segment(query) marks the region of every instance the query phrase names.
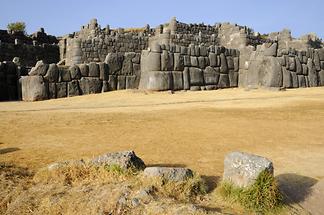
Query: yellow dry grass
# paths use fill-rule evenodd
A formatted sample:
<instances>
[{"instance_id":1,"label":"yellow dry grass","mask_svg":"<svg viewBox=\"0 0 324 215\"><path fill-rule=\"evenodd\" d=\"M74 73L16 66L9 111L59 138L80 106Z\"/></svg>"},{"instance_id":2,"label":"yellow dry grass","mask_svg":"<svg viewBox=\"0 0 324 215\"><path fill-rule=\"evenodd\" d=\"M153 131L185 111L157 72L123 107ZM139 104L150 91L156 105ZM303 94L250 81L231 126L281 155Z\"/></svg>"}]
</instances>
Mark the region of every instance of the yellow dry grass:
<instances>
[{"instance_id":1,"label":"yellow dry grass","mask_svg":"<svg viewBox=\"0 0 324 215\"><path fill-rule=\"evenodd\" d=\"M281 92L260 90L247 91L240 89L194 92L179 92L172 94L168 92L158 93L135 91L123 91L30 103L22 102L10 102L0 103L0 162L12 163L36 171L52 162L96 156L108 152L124 150L133 150L149 165L187 166L205 177L212 186L222 175L224 154L237 150L258 154L269 158L274 162L275 174L292 173L317 179L324 178L324 171L322 167L324 163L324 134L323 130L324 120L324 88L290 90Z\"/></svg>"}]
</instances>

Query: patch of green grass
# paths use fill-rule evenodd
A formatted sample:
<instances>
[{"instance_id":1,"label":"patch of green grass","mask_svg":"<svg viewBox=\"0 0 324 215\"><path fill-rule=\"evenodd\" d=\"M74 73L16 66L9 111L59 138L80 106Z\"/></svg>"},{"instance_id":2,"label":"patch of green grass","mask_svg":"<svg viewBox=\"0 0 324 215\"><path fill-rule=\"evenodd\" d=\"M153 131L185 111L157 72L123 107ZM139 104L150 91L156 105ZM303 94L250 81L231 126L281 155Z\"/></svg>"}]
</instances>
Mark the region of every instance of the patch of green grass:
<instances>
[{"instance_id":1,"label":"patch of green grass","mask_svg":"<svg viewBox=\"0 0 324 215\"><path fill-rule=\"evenodd\" d=\"M126 171L118 165L117 164L113 164L111 165L105 165L104 169L105 167L105 171L106 170L111 173L118 175L122 175L126 173Z\"/></svg>"},{"instance_id":2,"label":"patch of green grass","mask_svg":"<svg viewBox=\"0 0 324 215\"><path fill-rule=\"evenodd\" d=\"M278 188L277 183L275 179L272 175L265 171L259 175L254 184L249 187L245 188L236 187L231 183L227 182L223 182L218 189L219 194L227 200L235 201L239 203L247 209L255 212L260 213L273 212L279 209L282 205L282 201L283 197Z\"/></svg>"}]
</instances>

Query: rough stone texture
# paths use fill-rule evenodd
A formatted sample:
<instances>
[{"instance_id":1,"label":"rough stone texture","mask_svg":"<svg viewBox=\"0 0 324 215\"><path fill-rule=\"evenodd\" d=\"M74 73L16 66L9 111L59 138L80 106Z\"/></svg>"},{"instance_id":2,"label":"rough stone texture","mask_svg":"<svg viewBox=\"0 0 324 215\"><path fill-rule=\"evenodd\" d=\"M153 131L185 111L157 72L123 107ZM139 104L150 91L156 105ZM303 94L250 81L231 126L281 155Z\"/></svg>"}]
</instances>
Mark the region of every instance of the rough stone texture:
<instances>
[{"instance_id":1,"label":"rough stone texture","mask_svg":"<svg viewBox=\"0 0 324 215\"><path fill-rule=\"evenodd\" d=\"M89 77L99 77L100 75L99 67L98 64L97 64L93 62L92 61L89 65Z\"/></svg>"},{"instance_id":2,"label":"rough stone texture","mask_svg":"<svg viewBox=\"0 0 324 215\"><path fill-rule=\"evenodd\" d=\"M306 87L306 83L305 76L301 75L297 75L298 79L298 84L300 88L305 88Z\"/></svg>"},{"instance_id":3,"label":"rough stone texture","mask_svg":"<svg viewBox=\"0 0 324 215\"><path fill-rule=\"evenodd\" d=\"M282 69L283 71L283 83L282 87L285 88L291 88L293 86L292 83L292 79L291 72L287 70L285 70L287 69L283 67Z\"/></svg>"},{"instance_id":4,"label":"rough stone texture","mask_svg":"<svg viewBox=\"0 0 324 215\"><path fill-rule=\"evenodd\" d=\"M89 75L89 66L86 64L80 64L79 67L81 74L82 77L88 77Z\"/></svg>"},{"instance_id":5,"label":"rough stone texture","mask_svg":"<svg viewBox=\"0 0 324 215\"><path fill-rule=\"evenodd\" d=\"M183 72L183 80L184 90L189 90L190 88L190 82L189 69L190 68L186 67Z\"/></svg>"},{"instance_id":6,"label":"rough stone texture","mask_svg":"<svg viewBox=\"0 0 324 215\"><path fill-rule=\"evenodd\" d=\"M100 80L108 81L109 77L109 70L108 65L102 62L101 61L98 65L99 67L100 77L99 75Z\"/></svg>"},{"instance_id":7,"label":"rough stone texture","mask_svg":"<svg viewBox=\"0 0 324 215\"><path fill-rule=\"evenodd\" d=\"M319 84L320 86L324 86L324 70L322 70L318 73L319 77L319 81L320 79Z\"/></svg>"},{"instance_id":8,"label":"rough stone texture","mask_svg":"<svg viewBox=\"0 0 324 215\"><path fill-rule=\"evenodd\" d=\"M238 72L234 72L234 70L229 70L228 76L229 76L230 87L237 87L238 85Z\"/></svg>"},{"instance_id":9,"label":"rough stone texture","mask_svg":"<svg viewBox=\"0 0 324 215\"><path fill-rule=\"evenodd\" d=\"M44 63L44 61L40 60L41 61L37 61L36 65L31 70L28 74L28 75L33 76L44 76L46 73L49 66L48 64Z\"/></svg>"},{"instance_id":10,"label":"rough stone texture","mask_svg":"<svg viewBox=\"0 0 324 215\"><path fill-rule=\"evenodd\" d=\"M298 78L295 72L290 72L292 80L292 87L294 88L298 88L299 87Z\"/></svg>"},{"instance_id":11,"label":"rough stone texture","mask_svg":"<svg viewBox=\"0 0 324 215\"><path fill-rule=\"evenodd\" d=\"M101 94L102 93L110 91L109 90L109 85L108 81L103 81L102 86Z\"/></svg>"},{"instance_id":12,"label":"rough stone texture","mask_svg":"<svg viewBox=\"0 0 324 215\"><path fill-rule=\"evenodd\" d=\"M192 67L189 68L190 85L191 86L202 86L204 84L204 80L203 71L200 69Z\"/></svg>"},{"instance_id":13,"label":"rough stone texture","mask_svg":"<svg viewBox=\"0 0 324 215\"><path fill-rule=\"evenodd\" d=\"M157 91L161 91L170 90L172 86L172 74L171 72L153 71L149 71L151 72L146 72L141 74L141 78L139 86L140 89L144 89Z\"/></svg>"},{"instance_id":14,"label":"rough stone texture","mask_svg":"<svg viewBox=\"0 0 324 215\"><path fill-rule=\"evenodd\" d=\"M68 67L62 66L60 66L59 69L59 74L60 74L59 78L59 82L68 82L72 80L71 77L70 71Z\"/></svg>"},{"instance_id":15,"label":"rough stone texture","mask_svg":"<svg viewBox=\"0 0 324 215\"><path fill-rule=\"evenodd\" d=\"M126 89L135 89L137 88L136 81L136 76L134 75L132 76L126 76Z\"/></svg>"},{"instance_id":16,"label":"rough stone texture","mask_svg":"<svg viewBox=\"0 0 324 215\"><path fill-rule=\"evenodd\" d=\"M73 80L70 82L68 82L68 97L71 97L80 95L80 89L78 80Z\"/></svg>"},{"instance_id":17,"label":"rough stone texture","mask_svg":"<svg viewBox=\"0 0 324 215\"><path fill-rule=\"evenodd\" d=\"M259 156L251 154L240 152L233 152L226 155L224 162L224 169L223 180L228 181L239 187L247 187L253 184L258 177L261 172L266 171L273 175L273 165L271 161L266 158Z\"/></svg>"},{"instance_id":18,"label":"rough stone texture","mask_svg":"<svg viewBox=\"0 0 324 215\"><path fill-rule=\"evenodd\" d=\"M264 56L273 56L273 57L277 56L277 49L278 45L277 43L273 43L270 47L265 49L264 52Z\"/></svg>"},{"instance_id":19,"label":"rough stone texture","mask_svg":"<svg viewBox=\"0 0 324 215\"><path fill-rule=\"evenodd\" d=\"M184 67L184 60L182 55L179 54L181 53L174 53L174 71L183 71Z\"/></svg>"},{"instance_id":20,"label":"rough stone texture","mask_svg":"<svg viewBox=\"0 0 324 215\"><path fill-rule=\"evenodd\" d=\"M183 72L175 71L173 71L172 74L172 78L173 82L172 86L172 90L182 90L184 89L183 84Z\"/></svg>"},{"instance_id":21,"label":"rough stone texture","mask_svg":"<svg viewBox=\"0 0 324 215\"><path fill-rule=\"evenodd\" d=\"M126 76L118 76L117 79L118 81L117 86L117 90L122 90L126 89Z\"/></svg>"},{"instance_id":22,"label":"rough stone texture","mask_svg":"<svg viewBox=\"0 0 324 215\"><path fill-rule=\"evenodd\" d=\"M117 90L117 86L118 82L117 77L114 75L109 75L109 81L108 79L109 86L109 90Z\"/></svg>"},{"instance_id":23,"label":"rough stone texture","mask_svg":"<svg viewBox=\"0 0 324 215\"><path fill-rule=\"evenodd\" d=\"M48 86L48 98L51 99L55 99L57 97L56 94L56 83L49 83Z\"/></svg>"},{"instance_id":24,"label":"rough stone texture","mask_svg":"<svg viewBox=\"0 0 324 215\"><path fill-rule=\"evenodd\" d=\"M51 83L56 82L58 82L59 78L59 70L56 64L50 64L46 74L44 77L45 80Z\"/></svg>"},{"instance_id":25,"label":"rough stone texture","mask_svg":"<svg viewBox=\"0 0 324 215\"><path fill-rule=\"evenodd\" d=\"M124 56L118 53L110 53L106 56L105 63L109 65L110 74L114 75L115 74L122 69L122 65L124 57Z\"/></svg>"},{"instance_id":26,"label":"rough stone texture","mask_svg":"<svg viewBox=\"0 0 324 215\"><path fill-rule=\"evenodd\" d=\"M156 53L147 51L148 50L144 50L142 51L141 60L141 69L142 73L148 71L160 71L161 69L161 57L160 53Z\"/></svg>"},{"instance_id":27,"label":"rough stone texture","mask_svg":"<svg viewBox=\"0 0 324 215\"><path fill-rule=\"evenodd\" d=\"M228 69L227 60L223 52L222 54L221 52L220 57L220 64L221 64L220 68L220 72L226 74L224 73L228 73Z\"/></svg>"},{"instance_id":28,"label":"rough stone texture","mask_svg":"<svg viewBox=\"0 0 324 215\"><path fill-rule=\"evenodd\" d=\"M56 83L56 88L57 98L62 98L67 97L67 82L59 82L61 83Z\"/></svg>"},{"instance_id":29,"label":"rough stone texture","mask_svg":"<svg viewBox=\"0 0 324 215\"><path fill-rule=\"evenodd\" d=\"M101 165L107 166L116 165L124 169L142 170L146 167L144 161L143 163L142 159L136 156L135 152L131 151L126 151L122 152L114 152L105 154L97 157L91 160L92 165L98 165L103 166Z\"/></svg>"},{"instance_id":30,"label":"rough stone texture","mask_svg":"<svg viewBox=\"0 0 324 215\"><path fill-rule=\"evenodd\" d=\"M219 76L220 74L214 69L210 66L208 66L204 71L204 80L206 85L217 85L219 80Z\"/></svg>"},{"instance_id":31,"label":"rough stone texture","mask_svg":"<svg viewBox=\"0 0 324 215\"><path fill-rule=\"evenodd\" d=\"M307 63L308 71L309 83L310 87L317 87L318 85L318 74L317 74L315 66L312 60L309 58Z\"/></svg>"},{"instance_id":32,"label":"rough stone texture","mask_svg":"<svg viewBox=\"0 0 324 215\"><path fill-rule=\"evenodd\" d=\"M178 182L185 181L193 177L193 173L192 170L185 168L164 167L146 167L144 171L144 176L149 177L154 177L161 178L162 180Z\"/></svg>"},{"instance_id":33,"label":"rough stone texture","mask_svg":"<svg viewBox=\"0 0 324 215\"><path fill-rule=\"evenodd\" d=\"M20 83L21 81L22 95L22 100L25 101L37 101L44 100L48 99L48 86L46 82L44 80L42 76L25 76L21 78Z\"/></svg>"},{"instance_id":34,"label":"rough stone texture","mask_svg":"<svg viewBox=\"0 0 324 215\"><path fill-rule=\"evenodd\" d=\"M74 80L82 79L81 78L81 73L79 67L77 65L73 65L71 66L70 66L69 70L71 75L71 79Z\"/></svg>"},{"instance_id":35,"label":"rough stone texture","mask_svg":"<svg viewBox=\"0 0 324 215\"><path fill-rule=\"evenodd\" d=\"M82 95L91 94L100 93L102 89L102 83L99 78L93 77L82 77L79 84L81 91Z\"/></svg>"},{"instance_id":36,"label":"rough stone texture","mask_svg":"<svg viewBox=\"0 0 324 215\"><path fill-rule=\"evenodd\" d=\"M130 53L125 53L125 54L122 66L121 74L126 75L132 75L133 71L133 65L132 60L135 56L136 54L132 52Z\"/></svg>"},{"instance_id":37,"label":"rough stone texture","mask_svg":"<svg viewBox=\"0 0 324 215\"><path fill-rule=\"evenodd\" d=\"M218 88L226 88L230 87L230 82L228 74L220 74L218 86Z\"/></svg>"}]
</instances>

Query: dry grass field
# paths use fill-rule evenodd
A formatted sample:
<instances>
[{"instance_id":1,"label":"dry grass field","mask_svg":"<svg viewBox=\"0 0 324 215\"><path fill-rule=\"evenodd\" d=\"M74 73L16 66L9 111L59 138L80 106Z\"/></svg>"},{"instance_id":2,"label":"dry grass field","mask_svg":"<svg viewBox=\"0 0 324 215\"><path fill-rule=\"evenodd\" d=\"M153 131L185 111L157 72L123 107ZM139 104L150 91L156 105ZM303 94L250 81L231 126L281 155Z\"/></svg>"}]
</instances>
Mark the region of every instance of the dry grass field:
<instances>
[{"instance_id":1,"label":"dry grass field","mask_svg":"<svg viewBox=\"0 0 324 215\"><path fill-rule=\"evenodd\" d=\"M312 88L278 91L231 89L212 91L190 92L159 92L123 91L30 103L24 102L0 102L0 162L15 164L20 167L25 167L34 172L52 162L96 156L108 152L124 150L133 150L149 165L185 166L191 168L206 178L212 187L222 175L224 155L229 152L238 150L257 154L271 159L274 163L275 175L289 181L289 176L294 176L294 180L301 178L310 181L324 178L324 88Z\"/></svg>"}]
</instances>

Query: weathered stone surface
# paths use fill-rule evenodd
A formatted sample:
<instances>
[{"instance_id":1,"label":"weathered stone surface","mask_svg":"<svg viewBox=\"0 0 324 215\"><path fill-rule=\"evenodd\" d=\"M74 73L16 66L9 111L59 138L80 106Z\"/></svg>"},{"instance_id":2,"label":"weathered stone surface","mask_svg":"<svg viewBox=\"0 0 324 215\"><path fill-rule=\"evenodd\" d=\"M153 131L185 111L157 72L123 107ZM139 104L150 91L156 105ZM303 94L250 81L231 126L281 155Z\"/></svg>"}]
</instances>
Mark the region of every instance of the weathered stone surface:
<instances>
[{"instance_id":1,"label":"weathered stone surface","mask_svg":"<svg viewBox=\"0 0 324 215\"><path fill-rule=\"evenodd\" d=\"M31 70L28 74L28 75L33 76L40 76L38 75L44 76L46 73L49 66L48 64L44 63L44 61L40 60L41 61L37 61L36 65Z\"/></svg>"},{"instance_id":2,"label":"weathered stone surface","mask_svg":"<svg viewBox=\"0 0 324 215\"><path fill-rule=\"evenodd\" d=\"M183 80L184 90L189 90L190 88L190 83L189 68L187 67L186 66L183 72Z\"/></svg>"},{"instance_id":3,"label":"weathered stone surface","mask_svg":"<svg viewBox=\"0 0 324 215\"><path fill-rule=\"evenodd\" d=\"M56 83L56 92L57 94L56 93L57 98L62 98L67 97L67 82L59 82L61 83Z\"/></svg>"},{"instance_id":4,"label":"weathered stone surface","mask_svg":"<svg viewBox=\"0 0 324 215\"><path fill-rule=\"evenodd\" d=\"M220 73L226 74L227 72L228 74L228 69L227 60L223 52L222 54L221 52L220 57Z\"/></svg>"},{"instance_id":5,"label":"weathered stone surface","mask_svg":"<svg viewBox=\"0 0 324 215\"><path fill-rule=\"evenodd\" d=\"M183 71L184 67L184 60L182 55L179 54L181 53L174 53L174 71Z\"/></svg>"},{"instance_id":6,"label":"weathered stone surface","mask_svg":"<svg viewBox=\"0 0 324 215\"><path fill-rule=\"evenodd\" d=\"M117 79L118 81L117 86L117 90L122 90L126 89L126 76L118 76Z\"/></svg>"},{"instance_id":7,"label":"weathered stone surface","mask_svg":"<svg viewBox=\"0 0 324 215\"><path fill-rule=\"evenodd\" d=\"M200 57L202 56L198 57L198 64L199 68L204 69L206 66L205 57Z\"/></svg>"},{"instance_id":8,"label":"weathered stone surface","mask_svg":"<svg viewBox=\"0 0 324 215\"><path fill-rule=\"evenodd\" d=\"M109 70L111 75L118 74L116 73L122 69L122 67L124 56L122 54L116 53L109 53L106 57L105 61L104 61L107 65L108 63ZM156 53L159 55L161 54Z\"/></svg>"},{"instance_id":9,"label":"weathered stone surface","mask_svg":"<svg viewBox=\"0 0 324 215\"><path fill-rule=\"evenodd\" d=\"M165 167L146 167L143 172L144 176L149 177L155 177L159 178L163 180L177 182L185 181L193 177L193 173L192 170L185 168Z\"/></svg>"},{"instance_id":10,"label":"weathered stone surface","mask_svg":"<svg viewBox=\"0 0 324 215\"><path fill-rule=\"evenodd\" d=\"M204 80L203 71L201 69L190 67L189 69L190 85L191 86L200 86L204 85Z\"/></svg>"},{"instance_id":11,"label":"weathered stone surface","mask_svg":"<svg viewBox=\"0 0 324 215\"><path fill-rule=\"evenodd\" d=\"M306 81L304 75L297 75L298 79L298 84L300 88L302 88L306 87Z\"/></svg>"},{"instance_id":12,"label":"weathered stone surface","mask_svg":"<svg viewBox=\"0 0 324 215\"><path fill-rule=\"evenodd\" d=\"M204 71L204 80L206 85L217 85L219 80L219 76L220 74L214 69L210 66L208 66Z\"/></svg>"},{"instance_id":13,"label":"weathered stone surface","mask_svg":"<svg viewBox=\"0 0 324 215\"><path fill-rule=\"evenodd\" d=\"M192 67L198 67L198 58L195 56L190 56L190 63Z\"/></svg>"},{"instance_id":14,"label":"weathered stone surface","mask_svg":"<svg viewBox=\"0 0 324 215\"><path fill-rule=\"evenodd\" d=\"M82 77L88 77L89 75L89 68L87 64L80 64L79 67L81 74Z\"/></svg>"},{"instance_id":15,"label":"weathered stone surface","mask_svg":"<svg viewBox=\"0 0 324 215\"><path fill-rule=\"evenodd\" d=\"M172 74L172 78L173 82L172 87L173 90L182 90L184 89L183 84L183 72L175 71L173 71Z\"/></svg>"},{"instance_id":16,"label":"weathered stone surface","mask_svg":"<svg viewBox=\"0 0 324 215\"><path fill-rule=\"evenodd\" d=\"M184 57L183 55L184 61L184 66L187 67L191 66L191 60L190 56L186 55Z\"/></svg>"},{"instance_id":17,"label":"weathered stone surface","mask_svg":"<svg viewBox=\"0 0 324 215\"><path fill-rule=\"evenodd\" d=\"M229 70L228 76L229 76L230 87L237 87L238 85L238 72L234 72L233 70Z\"/></svg>"},{"instance_id":18,"label":"weathered stone surface","mask_svg":"<svg viewBox=\"0 0 324 215\"><path fill-rule=\"evenodd\" d=\"M48 82L52 83L53 82L58 82L59 78L59 70L56 64L50 64L46 74L44 77L44 79Z\"/></svg>"},{"instance_id":19,"label":"weathered stone surface","mask_svg":"<svg viewBox=\"0 0 324 215\"><path fill-rule=\"evenodd\" d=\"M320 71L321 70L320 61L319 54L317 50L315 50L314 53L314 63L316 71Z\"/></svg>"},{"instance_id":20,"label":"weathered stone surface","mask_svg":"<svg viewBox=\"0 0 324 215\"><path fill-rule=\"evenodd\" d=\"M270 47L265 49L264 52L264 56L271 56L276 57L277 55L277 49L278 45L277 43L273 43Z\"/></svg>"},{"instance_id":21,"label":"weathered stone surface","mask_svg":"<svg viewBox=\"0 0 324 215\"><path fill-rule=\"evenodd\" d=\"M139 86L136 86L136 76L126 76L126 89L135 89Z\"/></svg>"},{"instance_id":22,"label":"weathered stone surface","mask_svg":"<svg viewBox=\"0 0 324 215\"><path fill-rule=\"evenodd\" d=\"M225 59L227 59L228 69L230 70L234 70L234 61L232 57L230 56L229 56Z\"/></svg>"},{"instance_id":23,"label":"weathered stone surface","mask_svg":"<svg viewBox=\"0 0 324 215\"><path fill-rule=\"evenodd\" d=\"M109 77L109 68L107 64L102 62L100 62L99 64L98 62L99 70L100 75L99 76L100 80L108 81Z\"/></svg>"},{"instance_id":24,"label":"weathered stone surface","mask_svg":"<svg viewBox=\"0 0 324 215\"><path fill-rule=\"evenodd\" d=\"M308 68L306 64L302 64L302 71L303 69L302 74L306 76L307 74L308 76Z\"/></svg>"},{"instance_id":25,"label":"weathered stone surface","mask_svg":"<svg viewBox=\"0 0 324 215\"><path fill-rule=\"evenodd\" d=\"M112 166L116 165L123 169L142 170L146 168L145 164L142 159L137 156L136 155L134 151L126 151L122 152L114 152L99 156L91 160L92 165L108 166Z\"/></svg>"},{"instance_id":26,"label":"weathered stone surface","mask_svg":"<svg viewBox=\"0 0 324 215\"><path fill-rule=\"evenodd\" d=\"M252 60L250 65L249 67L247 80L250 87L257 87L261 86L266 87L281 87L282 85L282 72L280 63L278 58L274 57L257 56L256 58Z\"/></svg>"},{"instance_id":27,"label":"weathered stone surface","mask_svg":"<svg viewBox=\"0 0 324 215\"><path fill-rule=\"evenodd\" d=\"M70 82L68 82L68 97L71 97L80 95L80 89L78 80L73 80Z\"/></svg>"},{"instance_id":28,"label":"weathered stone surface","mask_svg":"<svg viewBox=\"0 0 324 215\"><path fill-rule=\"evenodd\" d=\"M99 77L100 75L99 67L97 63L92 62L90 63L89 64L89 77Z\"/></svg>"},{"instance_id":29,"label":"weathered stone surface","mask_svg":"<svg viewBox=\"0 0 324 215\"><path fill-rule=\"evenodd\" d=\"M68 67L62 66L57 67L59 68L59 74L60 74L59 78L59 82L68 82L72 80L71 77L70 71Z\"/></svg>"},{"instance_id":30,"label":"weathered stone surface","mask_svg":"<svg viewBox=\"0 0 324 215\"><path fill-rule=\"evenodd\" d=\"M167 71L168 69L168 64L169 58L168 51L164 50L163 49L161 56L161 70L163 71Z\"/></svg>"},{"instance_id":31,"label":"weathered stone surface","mask_svg":"<svg viewBox=\"0 0 324 215\"><path fill-rule=\"evenodd\" d=\"M48 86L46 82L44 80L42 76L37 76L33 75L35 76L25 76L21 78L20 83L21 81L22 95L22 100L25 101L38 101L48 99Z\"/></svg>"},{"instance_id":32,"label":"weathered stone surface","mask_svg":"<svg viewBox=\"0 0 324 215\"><path fill-rule=\"evenodd\" d=\"M159 53L150 52L146 50L143 50L141 56L141 70L144 74L147 71L160 71L161 69L161 54Z\"/></svg>"},{"instance_id":33,"label":"weathered stone surface","mask_svg":"<svg viewBox=\"0 0 324 215\"><path fill-rule=\"evenodd\" d=\"M201 90L201 86L190 86L190 91L200 91Z\"/></svg>"},{"instance_id":34,"label":"weathered stone surface","mask_svg":"<svg viewBox=\"0 0 324 215\"><path fill-rule=\"evenodd\" d=\"M56 97L56 83L49 83L48 86L48 98L51 99L55 99Z\"/></svg>"},{"instance_id":35,"label":"weathered stone surface","mask_svg":"<svg viewBox=\"0 0 324 215\"><path fill-rule=\"evenodd\" d=\"M132 52L128 53L125 53L124 62L123 60L122 70L121 74L124 75L132 75L133 73L133 65L132 60L135 56L136 54Z\"/></svg>"},{"instance_id":36,"label":"weathered stone surface","mask_svg":"<svg viewBox=\"0 0 324 215\"><path fill-rule=\"evenodd\" d=\"M216 67L217 65L217 58L215 53L209 53L209 58L210 66L212 67Z\"/></svg>"},{"instance_id":37,"label":"weathered stone surface","mask_svg":"<svg viewBox=\"0 0 324 215\"><path fill-rule=\"evenodd\" d=\"M255 183L256 178L257 179L261 172L266 171L271 174L273 174L273 165L271 161L266 158L259 156L241 152L233 152L225 156L224 165L224 169L223 180L228 181L239 187L247 187Z\"/></svg>"},{"instance_id":38,"label":"weathered stone surface","mask_svg":"<svg viewBox=\"0 0 324 215\"><path fill-rule=\"evenodd\" d=\"M79 83L79 84L81 91L82 95L92 94L99 93L101 92L102 88L102 82L99 78L95 77L82 77Z\"/></svg>"},{"instance_id":39,"label":"weathered stone surface","mask_svg":"<svg viewBox=\"0 0 324 215\"><path fill-rule=\"evenodd\" d=\"M307 63L308 71L309 83L310 87L317 87L318 85L318 74L317 74L315 66L312 60L312 59L309 58Z\"/></svg>"},{"instance_id":40,"label":"weathered stone surface","mask_svg":"<svg viewBox=\"0 0 324 215\"><path fill-rule=\"evenodd\" d=\"M289 57L289 65L288 63L289 67L288 69L291 71L296 71L296 64L295 57Z\"/></svg>"},{"instance_id":41,"label":"weathered stone surface","mask_svg":"<svg viewBox=\"0 0 324 215\"><path fill-rule=\"evenodd\" d=\"M81 73L79 67L76 65L72 65L71 67L70 65L69 71L70 69L71 78L72 80L76 80L81 79Z\"/></svg>"},{"instance_id":42,"label":"weathered stone surface","mask_svg":"<svg viewBox=\"0 0 324 215\"><path fill-rule=\"evenodd\" d=\"M218 86L218 88L226 88L230 87L230 83L228 74L220 74Z\"/></svg>"},{"instance_id":43,"label":"weathered stone surface","mask_svg":"<svg viewBox=\"0 0 324 215\"><path fill-rule=\"evenodd\" d=\"M158 91L171 90L172 84L172 76L171 72L167 71L166 72L158 71L151 71L149 72L145 72L141 74L140 84L139 85L139 89L144 89Z\"/></svg>"},{"instance_id":44,"label":"weathered stone surface","mask_svg":"<svg viewBox=\"0 0 324 215\"><path fill-rule=\"evenodd\" d=\"M294 88L298 88L299 86L297 74L294 72L289 73L291 74L292 82L292 87Z\"/></svg>"},{"instance_id":45,"label":"weathered stone surface","mask_svg":"<svg viewBox=\"0 0 324 215\"><path fill-rule=\"evenodd\" d=\"M234 72L238 72L239 70L239 57L235 57L233 58L234 64Z\"/></svg>"},{"instance_id":46,"label":"weathered stone surface","mask_svg":"<svg viewBox=\"0 0 324 215\"><path fill-rule=\"evenodd\" d=\"M118 82L117 77L116 75L109 75L109 81L108 79L109 86L109 90L114 91L112 90L117 90L117 86Z\"/></svg>"},{"instance_id":47,"label":"weathered stone surface","mask_svg":"<svg viewBox=\"0 0 324 215\"><path fill-rule=\"evenodd\" d=\"M324 86L324 70L321 70L318 74L319 81L319 85L322 86Z\"/></svg>"},{"instance_id":48,"label":"weathered stone surface","mask_svg":"<svg viewBox=\"0 0 324 215\"><path fill-rule=\"evenodd\" d=\"M291 72L289 71L284 67L282 68L283 72L283 83L282 87L285 88L291 88L292 86L292 81Z\"/></svg>"},{"instance_id":49,"label":"weathered stone surface","mask_svg":"<svg viewBox=\"0 0 324 215\"><path fill-rule=\"evenodd\" d=\"M296 67L296 74L298 75L302 75L303 74L303 70L302 65L298 57L295 57Z\"/></svg>"},{"instance_id":50,"label":"weathered stone surface","mask_svg":"<svg viewBox=\"0 0 324 215\"><path fill-rule=\"evenodd\" d=\"M102 88L101 93L108 92L109 90L109 85L108 81L103 81L102 84Z\"/></svg>"}]
</instances>

